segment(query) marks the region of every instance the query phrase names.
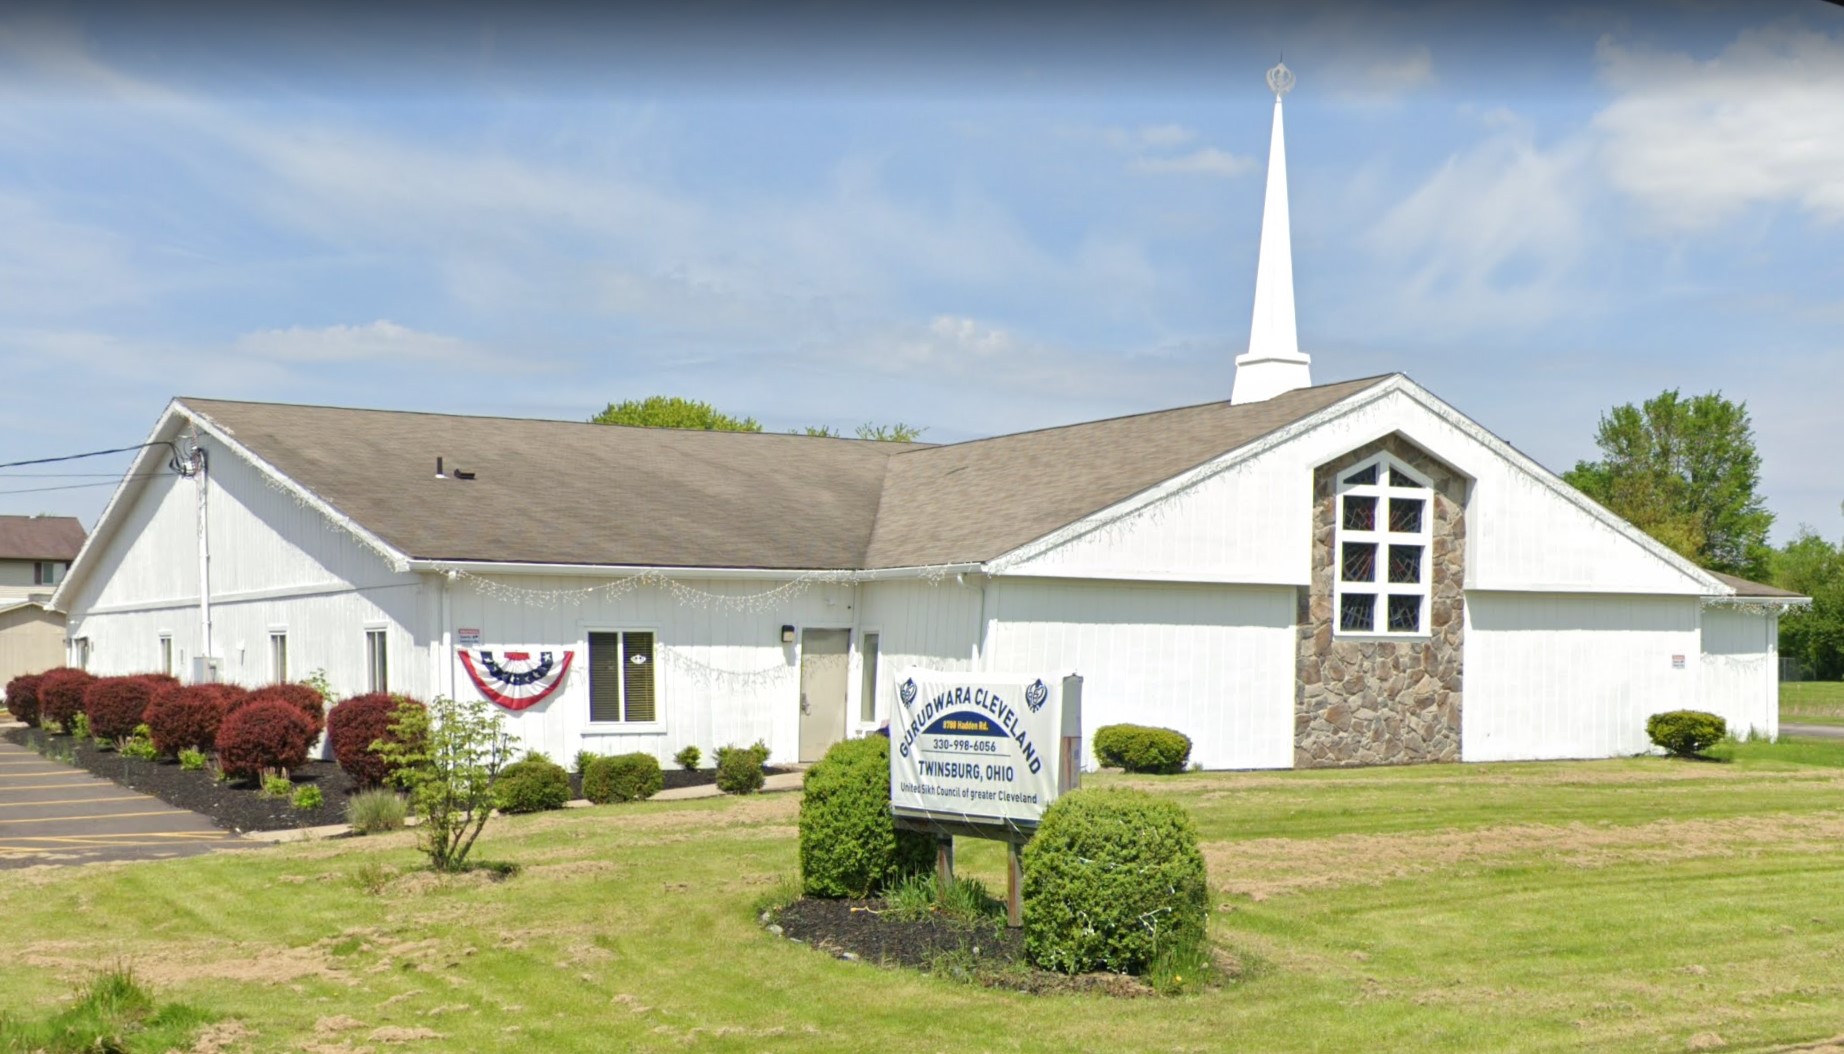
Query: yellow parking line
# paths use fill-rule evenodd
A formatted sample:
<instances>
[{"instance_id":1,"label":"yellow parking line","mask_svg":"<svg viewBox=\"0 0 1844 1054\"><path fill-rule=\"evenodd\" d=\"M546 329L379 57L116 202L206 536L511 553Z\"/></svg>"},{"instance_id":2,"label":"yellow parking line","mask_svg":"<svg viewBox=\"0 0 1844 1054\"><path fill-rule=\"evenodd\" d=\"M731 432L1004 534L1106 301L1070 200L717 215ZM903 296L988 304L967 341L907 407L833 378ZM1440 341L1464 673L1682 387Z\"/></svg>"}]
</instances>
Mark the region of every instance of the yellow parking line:
<instances>
[{"instance_id":1,"label":"yellow parking line","mask_svg":"<svg viewBox=\"0 0 1844 1054\"><path fill-rule=\"evenodd\" d=\"M76 789L73 784L37 784L21 786L7 786L1 789L8 791L47 790L67 790ZM98 789L107 789L108 781L100 781L101 785Z\"/></svg>"},{"instance_id":2,"label":"yellow parking line","mask_svg":"<svg viewBox=\"0 0 1844 1054\"><path fill-rule=\"evenodd\" d=\"M44 766L43 768L53 770L13 774L0 774L0 780L45 778L50 777L74 777L97 778L86 772L64 769L60 766Z\"/></svg>"},{"instance_id":3,"label":"yellow parking line","mask_svg":"<svg viewBox=\"0 0 1844 1054\"><path fill-rule=\"evenodd\" d=\"M163 815L172 813L172 809L163 809L134 812L118 812L95 816L79 816L51 817L32 819L8 819L0 820L0 824L41 823L56 822L92 821L143 816Z\"/></svg>"},{"instance_id":4,"label":"yellow parking line","mask_svg":"<svg viewBox=\"0 0 1844 1054\"><path fill-rule=\"evenodd\" d=\"M0 809L9 808L22 808L70 804L86 804L94 802L109 802L143 800L145 796L136 794L118 796L33 802L14 802L0 803Z\"/></svg>"},{"instance_id":5,"label":"yellow parking line","mask_svg":"<svg viewBox=\"0 0 1844 1054\"><path fill-rule=\"evenodd\" d=\"M233 835L198 832L166 831L105 834L82 836L10 836L0 839L0 846L9 845L17 846L32 843L99 845L120 844L127 840L152 839L170 839L182 841L222 841L235 839Z\"/></svg>"}]
</instances>

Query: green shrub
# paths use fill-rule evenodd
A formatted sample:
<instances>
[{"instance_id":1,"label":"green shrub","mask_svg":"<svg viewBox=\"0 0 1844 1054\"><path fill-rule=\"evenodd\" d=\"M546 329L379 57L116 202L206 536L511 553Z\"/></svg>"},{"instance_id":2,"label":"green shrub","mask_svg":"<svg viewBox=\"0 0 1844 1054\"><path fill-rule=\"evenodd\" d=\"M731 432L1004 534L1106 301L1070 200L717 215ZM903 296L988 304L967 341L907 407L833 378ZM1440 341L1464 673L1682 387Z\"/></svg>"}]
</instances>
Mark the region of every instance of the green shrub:
<instances>
[{"instance_id":1,"label":"green shrub","mask_svg":"<svg viewBox=\"0 0 1844 1054\"><path fill-rule=\"evenodd\" d=\"M148 725L144 723L136 726L128 737L120 742L117 747L119 754L125 757L151 761L157 759L158 753L151 739Z\"/></svg>"},{"instance_id":2,"label":"green shrub","mask_svg":"<svg viewBox=\"0 0 1844 1054\"><path fill-rule=\"evenodd\" d=\"M78 740L85 740L93 738L90 722L87 714L80 712L73 714L64 721L65 730L74 738Z\"/></svg>"},{"instance_id":3,"label":"green shrub","mask_svg":"<svg viewBox=\"0 0 1844 1054\"><path fill-rule=\"evenodd\" d=\"M839 741L806 773L799 817L799 858L804 889L808 895L820 897L868 897L911 874L925 871L933 866L935 842L930 835L896 829L890 816L889 739L881 735Z\"/></svg>"},{"instance_id":4,"label":"green shrub","mask_svg":"<svg viewBox=\"0 0 1844 1054\"><path fill-rule=\"evenodd\" d=\"M403 829L407 814L407 803L401 795L388 789L379 788L364 791L351 796L347 803L347 821L358 834L371 834Z\"/></svg>"},{"instance_id":5,"label":"green shrub","mask_svg":"<svg viewBox=\"0 0 1844 1054\"><path fill-rule=\"evenodd\" d=\"M663 774L656 758L648 754L637 752L596 759L585 773L583 780L583 794L589 801L599 804L645 800L663 789Z\"/></svg>"},{"instance_id":6,"label":"green shrub","mask_svg":"<svg viewBox=\"0 0 1844 1054\"><path fill-rule=\"evenodd\" d=\"M1655 714L1648 718L1646 726L1647 735L1653 743L1674 755L1693 758L1723 739L1727 732L1725 719L1712 713L1690 710L1678 710Z\"/></svg>"},{"instance_id":7,"label":"green shrub","mask_svg":"<svg viewBox=\"0 0 1844 1054\"><path fill-rule=\"evenodd\" d=\"M721 747L717 749L716 784L722 792L732 794L749 794L760 790L766 780L763 768L770 753L769 749L761 740L749 747Z\"/></svg>"},{"instance_id":8,"label":"green shrub","mask_svg":"<svg viewBox=\"0 0 1844 1054\"><path fill-rule=\"evenodd\" d=\"M702 758L702 753L696 745L688 745L674 755L674 761L682 770L691 771L698 769Z\"/></svg>"},{"instance_id":9,"label":"green shrub","mask_svg":"<svg viewBox=\"0 0 1844 1054\"><path fill-rule=\"evenodd\" d=\"M571 788L567 770L546 758L540 756L527 758L505 766L494 783L496 805L503 813L525 813L561 809L569 801Z\"/></svg>"},{"instance_id":10,"label":"green shrub","mask_svg":"<svg viewBox=\"0 0 1844 1054\"><path fill-rule=\"evenodd\" d=\"M391 780L406 790L421 822L417 829L419 844L437 872L465 871L466 859L489 818L496 799L496 783L512 747L501 715L482 700L458 701L439 696L425 705L402 698L384 737L372 743L373 752L388 769ZM568 797L568 776L555 766L562 781L562 796Z\"/></svg>"},{"instance_id":11,"label":"green shrub","mask_svg":"<svg viewBox=\"0 0 1844 1054\"><path fill-rule=\"evenodd\" d=\"M1097 970L1134 974L1144 972L1164 949L1203 941L1208 901L1205 866L1190 817L1177 803L1127 788L1074 791L1049 807L1034 838L1025 846L1023 864L1024 931L1027 954L1039 967L1072 974Z\"/></svg>"},{"instance_id":12,"label":"green shrub","mask_svg":"<svg viewBox=\"0 0 1844 1054\"><path fill-rule=\"evenodd\" d=\"M572 771L582 776L586 777L593 762L605 755L585 749L578 751L574 758Z\"/></svg>"},{"instance_id":13,"label":"green shrub","mask_svg":"<svg viewBox=\"0 0 1844 1054\"><path fill-rule=\"evenodd\" d=\"M1192 746L1190 738L1175 730L1127 724L1098 727L1093 736L1093 752L1102 765L1137 773L1169 774L1184 772Z\"/></svg>"},{"instance_id":14,"label":"green shrub","mask_svg":"<svg viewBox=\"0 0 1844 1054\"><path fill-rule=\"evenodd\" d=\"M324 803L324 796L322 790L316 785L308 784L298 788L293 792L292 805L296 810L309 811L321 808Z\"/></svg>"},{"instance_id":15,"label":"green shrub","mask_svg":"<svg viewBox=\"0 0 1844 1054\"><path fill-rule=\"evenodd\" d=\"M204 769L207 758L202 751L191 748L185 748L178 752L178 760L182 769L186 771L199 771Z\"/></svg>"},{"instance_id":16,"label":"green shrub","mask_svg":"<svg viewBox=\"0 0 1844 1054\"><path fill-rule=\"evenodd\" d=\"M288 777L280 775L266 776L262 781L260 792L262 796L275 798L288 799L294 795L294 785Z\"/></svg>"},{"instance_id":17,"label":"green shrub","mask_svg":"<svg viewBox=\"0 0 1844 1054\"><path fill-rule=\"evenodd\" d=\"M897 921L917 921L936 915L969 926L1003 917L1004 905L988 891L981 881L971 878L954 878L944 889L933 870L911 874L892 884L885 893L884 917Z\"/></svg>"}]
</instances>

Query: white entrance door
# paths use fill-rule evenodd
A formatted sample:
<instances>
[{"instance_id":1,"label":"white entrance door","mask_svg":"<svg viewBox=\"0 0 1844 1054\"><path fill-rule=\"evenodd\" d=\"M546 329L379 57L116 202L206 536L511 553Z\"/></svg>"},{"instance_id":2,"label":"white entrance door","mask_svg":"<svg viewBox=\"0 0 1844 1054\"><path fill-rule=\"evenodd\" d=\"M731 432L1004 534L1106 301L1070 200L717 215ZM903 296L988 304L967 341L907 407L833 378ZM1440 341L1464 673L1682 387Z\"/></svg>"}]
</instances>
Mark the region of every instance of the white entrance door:
<instances>
[{"instance_id":1,"label":"white entrance door","mask_svg":"<svg viewBox=\"0 0 1844 1054\"><path fill-rule=\"evenodd\" d=\"M846 715L849 631L837 629L805 629L802 634L800 700L800 761L807 762L819 760L830 746L846 736Z\"/></svg>"}]
</instances>

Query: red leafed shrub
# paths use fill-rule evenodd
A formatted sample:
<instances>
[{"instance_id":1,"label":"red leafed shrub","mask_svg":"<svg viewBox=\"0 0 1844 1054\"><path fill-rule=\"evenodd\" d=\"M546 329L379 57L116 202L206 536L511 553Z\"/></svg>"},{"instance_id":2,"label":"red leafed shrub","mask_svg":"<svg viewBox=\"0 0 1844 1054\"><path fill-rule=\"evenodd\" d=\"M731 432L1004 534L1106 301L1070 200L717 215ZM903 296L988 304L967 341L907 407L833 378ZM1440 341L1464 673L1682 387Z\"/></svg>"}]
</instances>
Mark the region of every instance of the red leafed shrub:
<instances>
[{"instance_id":1,"label":"red leafed shrub","mask_svg":"<svg viewBox=\"0 0 1844 1054\"><path fill-rule=\"evenodd\" d=\"M36 728L40 721L40 708L38 690L40 675L29 674L15 677L6 685L5 692L7 709L15 719Z\"/></svg>"},{"instance_id":2,"label":"red leafed shrub","mask_svg":"<svg viewBox=\"0 0 1844 1054\"><path fill-rule=\"evenodd\" d=\"M314 736L318 737L325 725L325 701L318 691L308 685L297 683L277 683L253 689L242 703L237 704L237 708L260 701L280 701L293 706L309 719L314 731Z\"/></svg>"},{"instance_id":3,"label":"red leafed shrub","mask_svg":"<svg viewBox=\"0 0 1844 1054\"><path fill-rule=\"evenodd\" d=\"M83 711L85 691L96 678L84 670L65 667L60 667L42 674L39 685L40 720L54 722L68 732L70 720Z\"/></svg>"},{"instance_id":4,"label":"red leafed shrub","mask_svg":"<svg viewBox=\"0 0 1844 1054\"><path fill-rule=\"evenodd\" d=\"M416 700L384 693L371 693L353 697L335 706L327 716L327 728L336 760L342 769L361 787L382 786L391 769L383 759L369 749L373 742L387 737L398 706L406 702L419 707L424 705Z\"/></svg>"},{"instance_id":5,"label":"red leafed shrub","mask_svg":"<svg viewBox=\"0 0 1844 1054\"><path fill-rule=\"evenodd\" d=\"M180 687L182 683L179 678L171 674L159 673L147 673L140 676L152 684L156 692L168 688Z\"/></svg>"},{"instance_id":6,"label":"red leafed shrub","mask_svg":"<svg viewBox=\"0 0 1844 1054\"><path fill-rule=\"evenodd\" d=\"M136 727L143 723L144 715L156 687L143 677L101 677L89 685L84 694L84 712L88 715L92 736L109 739L123 739L131 735Z\"/></svg>"},{"instance_id":7,"label":"red leafed shrub","mask_svg":"<svg viewBox=\"0 0 1844 1054\"><path fill-rule=\"evenodd\" d=\"M215 747L218 732L229 705L245 694L238 686L222 684L200 684L161 688L156 691L144 714L154 746L160 755L170 757L187 748L208 751Z\"/></svg>"},{"instance_id":8,"label":"red leafed shrub","mask_svg":"<svg viewBox=\"0 0 1844 1054\"><path fill-rule=\"evenodd\" d=\"M217 736L218 762L223 771L234 777L259 778L265 770L287 770L297 768L305 763L314 734L310 720L296 708L278 700L266 700L239 707L224 717Z\"/></svg>"}]
</instances>

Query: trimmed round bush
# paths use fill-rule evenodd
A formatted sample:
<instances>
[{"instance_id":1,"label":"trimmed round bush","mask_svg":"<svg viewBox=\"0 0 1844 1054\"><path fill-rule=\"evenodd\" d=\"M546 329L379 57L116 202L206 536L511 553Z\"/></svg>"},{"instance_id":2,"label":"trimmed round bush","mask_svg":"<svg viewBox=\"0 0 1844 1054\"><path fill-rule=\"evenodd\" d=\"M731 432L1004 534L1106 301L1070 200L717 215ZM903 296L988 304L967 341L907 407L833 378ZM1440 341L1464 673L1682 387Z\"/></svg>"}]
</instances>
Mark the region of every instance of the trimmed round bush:
<instances>
[{"instance_id":1,"label":"trimmed round bush","mask_svg":"<svg viewBox=\"0 0 1844 1054\"><path fill-rule=\"evenodd\" d=\"M298 709L284 702L269 700L241 706L224 717L217 736L219 767L230 776L253 779L259 778L267 770L292 770L305 763L314 737L312 724Z\"/></svg>"},{"instance_id":2,"label":"trimmed round bush","mask_svg":"<svg viewBox=\"0 0 1844 1054\"><path fill-rule=\"evenodd\" d=\"M1171 774L1185 771L1192 745L1191 740L1182 733L1170 729L1129 724L1117 724L1099 727L1093 735L1093 752L1102 765L1120 768L1133 773Z\"/></svg>"},{"instance_id":3,"label":"trimmed round bush","mask_svg":"<svg viewBox=\"0 0 1844 1054\"><path fill-rule=\"evenodd\" d=\"M529 813L563 808L570 798L570 781L566 769L547 758L535 756L513 763L501 770L494 785L497 807L504 813Z\"/></svg>"},{"instance_id":4,"label":"trimmed round bush","mask_svg":"<svg viewBox=\"0 0 1844 1054\"><path fill-rule=\"evenodd\" d=\"M726 794L749 794L759 791L765 782L764 766L769 755L769 749L760 741L751 747L721 747L717 749L715 780L717 787Z\"/></svg>"},{"instance_id":5,"label":"trimmed round bush","mask_svg":"<svg viewBox=\"0 0 1844 1054\"><path fill-rule=\"evenodd\" d=\"M1072 974L1098 970L1131 974L1143 973L1163 948L1195 944L1204 938L1208 900L1205 866L1191 819L1177 803L1126 787L1073 791L1050 806L1023 855L1024 936L1027 956L1042 968Z\"/></svg>"},{"instance_id":6,"label":"trimmed round bush","mask_svg":"<svg viewBox=\"0 0 1844 1054\"><path fill-rule=\"evenodd\" d=\"M144 714L150 737L158 755L172 757L185 750L209 751L215 749L219 729L228 708L244 694L238 686L214 683L163 687L155 690Z\"/></svg>"},{"instance_id":7,"label":"trimmed round bush","mask_svg":"<svg viewBox=\"0 0 1844 1054\"><path fill-rule=\"evenodd\" d=\"M645 800L663 789L663 772L656 758L649 754L637 752L593 759L585 769L583 776L583 796L596 804Z\"/></svg>"},{"instance_id":8,"label":"trimmed round bush","mask_svg":"<svg viewBox=\"0 0 1844 1054\"><path fill-rule=\"evenodd\" d=\"M1654 714L1648 718L1646 726L1647 735L1653 743L1674 755L1684 757L1694 757L1723 739L1727 732L1725 719L1713 713L1690 710L1678 710Z\"/></svg>"},{"instance_id":9,"label":"trimmed round bush","mask_svg":"<svg viewBox=\"0 0 1844 1054\"><path fill-rule=\"evenodd\" d=\"M804 893L818 897L868 897L912 874L925 872L933 866L936 844L931 836L917 832L897 830L890 815L889 740L881 735L838 741L806 773L799 817L799 858Z\"/></svg>"},{"instance_id":10,"label":"trimmed round bush","mask_svg":"<svg viewBox=\"0 0 1844 1054\"><path fill-rule=\"evenodd\" d=\"M83 711L85 693L95 678L84 670L61 667L47 672L41 676L38 690L41 721L55 722L67 732L73 718Z\"/></svg>"},{"instance_id":11,"label":"trimmed round bush","mask_svg":"<svg viewBox=\"0 0 1844 1054\"><path fill-rule=\"evenodd\" d=\"M422 707L422 703L409 697L384 693L370 693L349 698L336 706L327 714L326 727L336 761L352 780L363 788L383 786L390 774L390 765L370 748L372 743L387 738L398 707L404 704Z\"/></svg>"},{"instance_id":12,"label":"trimmed round bush","mask_svg":"<svg viewBox=\"0 0 1844 1054\"><path fill-rule=\"evenodd\" d=\"M246 698L247 702L276 700L293 706L307 717L314 730L314 734L317 738L325 727L325 700L318 691L308 685L296 683L278 683L252 689Z\"/></svg>"},{"instance_id":13,"label":"trimmed round bush","mask_svg":"<svg viewBox=\"0 0 1844 1054\"><path fill-rule=\"evenodd\" d=\"M155 684L142 677L104 677L96 680L85 689L84 711L88 716L92 735L111 740L127 739L144 720L144 716L155 692Z\"/></svg>"},{"instance_id":14,"label":"trimmed round bush","mask_svg":"<svg viewBox=\"0 0 1844 1054\"><path fill-rule=\"evenodd\" d=\"M29 674L18 676L9 681L5 689L7 709L14 719L36 728L40 722L40 708L38 690L41 675Z\"/></svg>"}]
</instances>

